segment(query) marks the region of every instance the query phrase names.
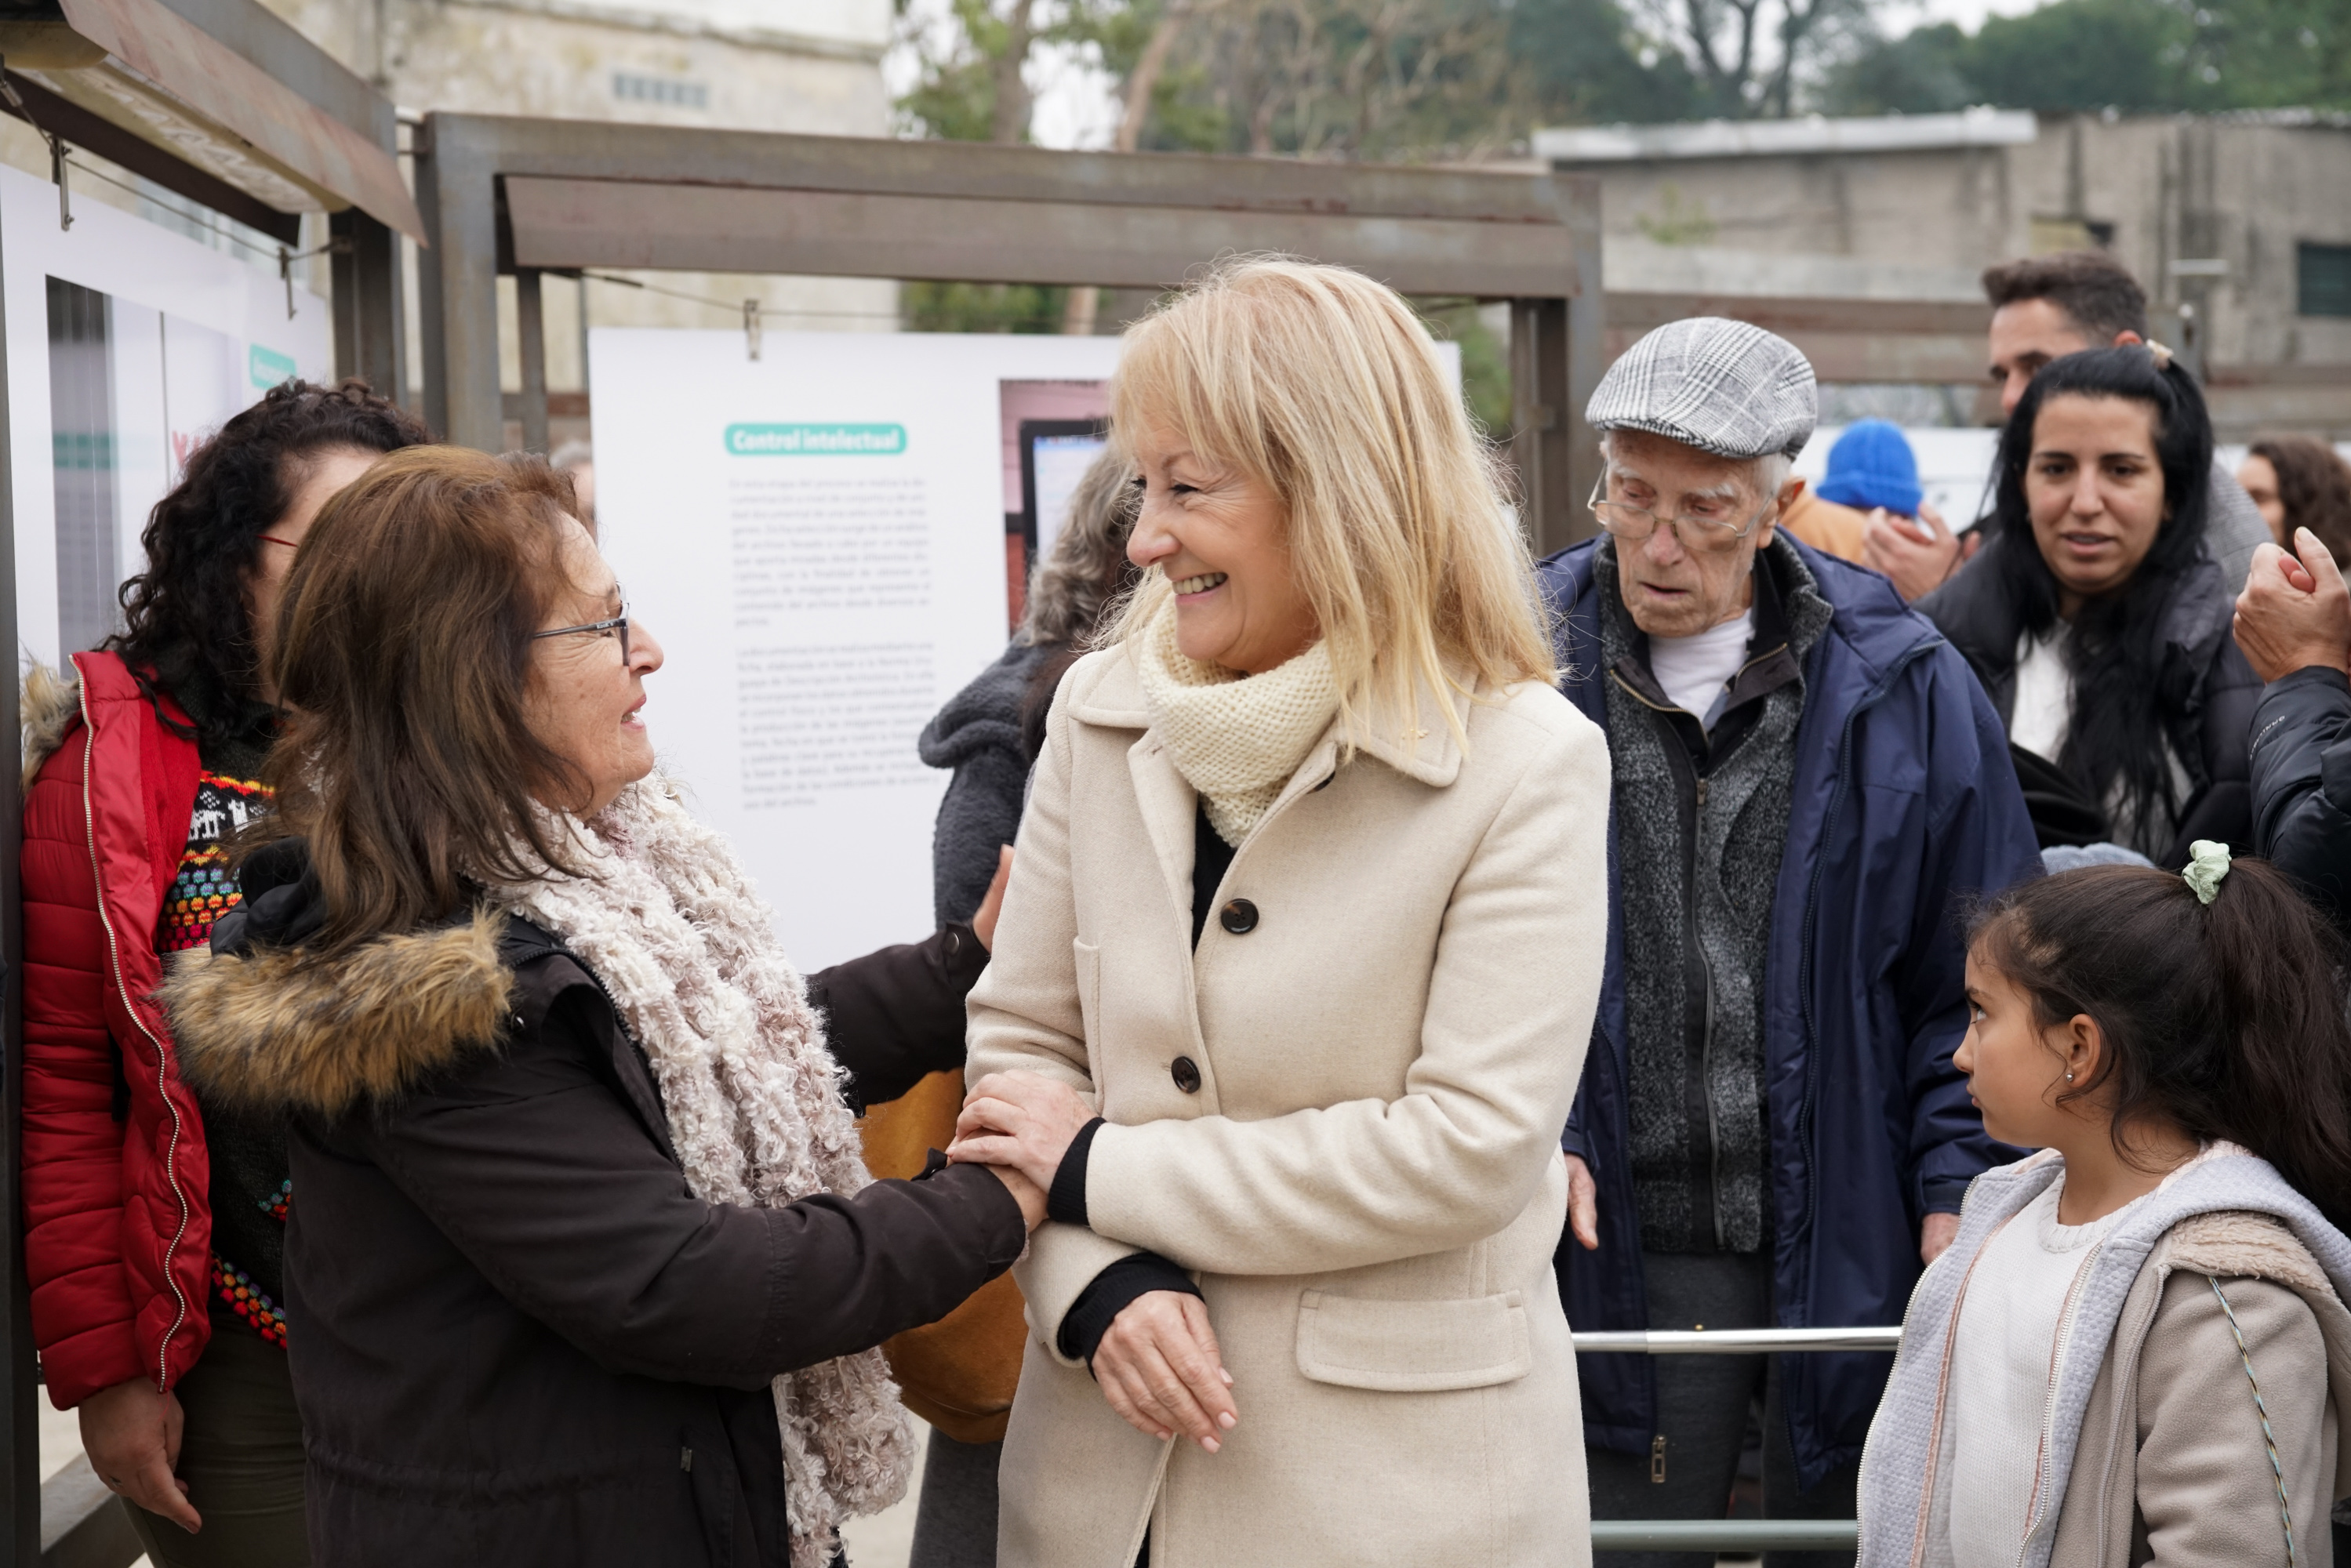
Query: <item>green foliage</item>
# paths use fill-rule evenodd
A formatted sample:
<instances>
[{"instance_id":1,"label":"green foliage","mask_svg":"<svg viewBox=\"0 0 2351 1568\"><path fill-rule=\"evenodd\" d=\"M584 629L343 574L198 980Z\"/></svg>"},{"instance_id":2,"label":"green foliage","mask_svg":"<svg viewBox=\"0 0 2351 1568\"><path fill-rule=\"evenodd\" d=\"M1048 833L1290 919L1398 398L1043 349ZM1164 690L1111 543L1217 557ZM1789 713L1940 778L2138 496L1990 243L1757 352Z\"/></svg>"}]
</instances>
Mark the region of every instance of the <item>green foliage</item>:
<instances>
[{"instance_id":1,"label":"green foliage","mask_svg":"<svg viewBox=\"0 0 2351 1568\"><path fill-rule=\"evenodd\" d=\"M1474 302L1454 299L1416 299L1412 302L1435 338L1458 343L1460 350L1463 398L1471 415L1491 440L1507 439L1512 422L1512 398L1507 343L1489 328Z\"/></svg>"},{"instance_id":2,"label":"green foliage","mask_svg":"<svg viewBox=\"0 0 2351 1568\"><path fill-rule=\"evenodd\" d=\"M1471 155L1508 141L1523 122L1527 82L1510 48L1510 11L1488 0L1224 0L1201 8L1185 29L1155 99L1172 141L1224 152L1384 161Z\"/></svg>"},{"instance_id":3,"label":"green foliage","mask_svg":"<svg viewBox=\"0 0 2351 1568\"><path fill-rule=\"evenodd\" d=\"M910 134L930 139L987 141L992 136L997 86L995 68L1013 42L1011 26L983 0L951 0L955 26L944 33L904 31L920 58L921 75L914 88L896 101L902 128ZM905 0L898 0L904 32Z\"/></svg>"},{"instance_id":4,"label":"green foliage","mask_svg":"<svg viewBox=\"0 0 2351 1568\"><path fill-rule=\"evenodd\" d=\"M1701 109L1700 87L1682 54L1644 37L1614 0L1518 0L1510 8L1509 48L1528 75L1534 124L1654 122L1696 118Z\"/></svg>"},{"instance_id":5,"label":"green foliage","mask_svg":"<svg viewBox=\"0 0 2351 1568\"><path fill-rule=\"evenodd\" d=\"M976 283L916 281L901 284L900 310L903 328L909 331L1057 334L1061 330L1067 289L1060 287Z\"/></svg>"},{"instance_id":6,"label":"green foliage","mask_svg":"<svg viewBox=\"0 0 2351 1568\"><path fill-rule=\"evenodd\" d=\"M1875 45L1834 74L1823 95L1833 112L1932 111L1977 102L2045 111L2191 112L2271 107L2351 108L2351 8L2335 0L2058 0L2014 17L1991 16L1972 37L1949 24L1916 30L1902 39Z\"/></svg>"}]
</instances>

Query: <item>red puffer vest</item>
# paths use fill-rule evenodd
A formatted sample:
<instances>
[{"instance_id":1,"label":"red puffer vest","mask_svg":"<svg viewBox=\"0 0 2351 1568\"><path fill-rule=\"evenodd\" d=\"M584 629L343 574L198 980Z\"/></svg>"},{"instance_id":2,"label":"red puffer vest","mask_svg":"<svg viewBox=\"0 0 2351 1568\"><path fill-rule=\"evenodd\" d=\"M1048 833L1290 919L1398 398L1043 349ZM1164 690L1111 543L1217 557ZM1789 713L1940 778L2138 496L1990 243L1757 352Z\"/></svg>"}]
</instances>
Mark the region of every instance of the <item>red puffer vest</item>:
<instances>
[{"instance_id":1,"label":"red puffer vest","mask_svg":"<svg viewBox=\"0 0 2351 1568\"><path fill-rule=\"evenodd\" d=\"M27 772L21 873L25 936L22 1179L33 1327L52 1401L65 1410L106 1387L141 1376L167 1390L193 1364L208 1341L209 1175L204 1137L193 1092L182 1082L167 1023L154 998L162 977L155 943L166 896L184 846L199 779L198 747L166 729L117 654L75 653L79 690L38 678L26 684Z\"/></svg>"}]
</instances>

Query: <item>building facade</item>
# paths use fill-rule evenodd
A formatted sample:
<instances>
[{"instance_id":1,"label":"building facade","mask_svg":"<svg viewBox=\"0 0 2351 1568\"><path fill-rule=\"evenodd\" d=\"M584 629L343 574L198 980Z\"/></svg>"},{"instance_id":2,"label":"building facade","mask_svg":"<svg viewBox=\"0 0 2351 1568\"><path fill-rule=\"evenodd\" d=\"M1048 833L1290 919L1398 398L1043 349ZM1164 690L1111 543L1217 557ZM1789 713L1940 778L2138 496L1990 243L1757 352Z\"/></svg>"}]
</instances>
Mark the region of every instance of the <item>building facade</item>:
<instances>
[{"instance_id":1,"label":"building facade","mask_svg":"<svg viewBox=\"0 0 2351 1568\"><path fill-rule=\"evenodd\" d=\"M2042 116L1981 110L1947 115L1560 130L1538 133L1534 151L1556 168L1600 175L1608 240L1637 251L1680 247L1758 256L1758 271L1784 270L1797 257L1835 257L1887 267L1974 271L2006 257L2094 246L2111 249L2146 284L2161 322L2201 358L2224 439L2275 428L2351 437L2351 117L2291 110L2200 116Z\"/></svg>"},{"instance_id":2,"label":"building facade","mask_svg":"<svg viewBox=\"0 0 2351 1568\"><path fill-rule=\"evenodd\" d=\"M266 5L411 113L454 111L846 136L889 136L893 110L880 66L893 26L888 0L266 0ZM585 333L590 325L723 329L741 322L743 301L757 298L767 329L888 330L896 327L897 287L890 281L666 272L621 274L647 287L552 277L543 281L552 443L587 434ZM511 279L502 279L501 340L505 389L517 394L522 382ZM411 387L423 355L412 314ZM519 421L509 419L509 440L519 443Z\"/></svg>"}]
</instances>

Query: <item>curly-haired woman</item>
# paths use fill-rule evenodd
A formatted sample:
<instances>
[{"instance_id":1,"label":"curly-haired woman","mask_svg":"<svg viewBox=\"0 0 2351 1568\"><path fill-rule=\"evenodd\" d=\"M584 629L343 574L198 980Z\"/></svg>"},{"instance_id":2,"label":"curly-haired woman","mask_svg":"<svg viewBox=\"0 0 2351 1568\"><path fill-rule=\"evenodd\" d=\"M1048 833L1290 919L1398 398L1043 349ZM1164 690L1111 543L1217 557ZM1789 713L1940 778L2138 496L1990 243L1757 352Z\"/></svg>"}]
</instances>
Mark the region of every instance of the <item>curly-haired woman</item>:
<instances>
[{"instance_id":1,"label":"curly-haired woman","mask_svg":"<svg viewBox=\"0 0 2351 1568\"><path fill-rule=\"evenodd\" d=\"M2325 442L2306 435L2266 436L2252 443L2236 475L2280 545L2291 549L2296 529L2308 527L2340 558L2351 559L2351 466Z\"/></svg>"},{"instance_id":2,"label":"curly-haired woman","mask_svg":"<svg viewBox=\"0 0 2351 1568\"><path fill-rule=\"evenodd\" d=\"M78 1412L83 1447L105 1484L125 1498L151 1559L159 1565L306 1563L302 1439L285 1360L281 1254L287 1175L282 1130L220 1114L182 1082L168 1023L153 1001L166 954L202 945L239 894L226 862L229 836L269 802L258 773L277 727L264 644L294 551L327 499L388 452L428 440L423 425L355 380L331 389L291 380L231 420L191 458L182 483L155 506L142 538L147 567L122 588L126 629L97 650L72 653L72 680L37 671L27 685L23 882L26 956L22 1174L34 1327L51 1399Z\"/></svg>"}]
</instances>

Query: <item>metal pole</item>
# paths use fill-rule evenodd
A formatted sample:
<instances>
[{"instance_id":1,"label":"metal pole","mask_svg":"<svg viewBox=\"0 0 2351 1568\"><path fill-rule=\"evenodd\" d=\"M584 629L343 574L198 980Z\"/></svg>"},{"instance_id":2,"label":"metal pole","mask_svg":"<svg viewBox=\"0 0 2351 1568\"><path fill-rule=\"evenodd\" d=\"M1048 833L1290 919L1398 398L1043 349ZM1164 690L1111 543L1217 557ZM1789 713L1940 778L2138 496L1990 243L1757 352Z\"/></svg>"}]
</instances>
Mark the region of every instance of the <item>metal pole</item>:
<instances>
[{"instance_id":1,"label":"metal pole","mask_svg":"<svg viewBox=\"0 0 2351 1568\"><path fill-rule=\"evenodd\" d=\"M1603 269L1602 181L1593 174L1553 174L1577 262L1579 290L1567 303L1565 380L1562 431L1568 508L1562 538L1552 549L1591 537L1597 524L1583 505L1600 478L1601 465L1596 438L1585 422L1584 411L1607 365L1605 288Z\"/></svg>"},{"instance_id":2,"label":"metal pole","mask_svg":"<svg viewBox=\"0 0 2351 1568\"><path fill-rule=\"evenodd\" d=\"M356 208L330 214L332 310L337 374L363 378L379 393L399 402L406 402L400 235Z\"/></svg>"},{"instance_id":3,"label":"metal pole","mask_svg":"<svg viewBox=\"0 0 2351 1568\"><path fill-rule=\"evenodd\" d=\"M1862 1326L1835 1328L1692 1331L1578 1331L1572 1335L1577 1354L1613 1353L1659 1354L1744 1354L1769 1352L1893 1352L1899 1347L1902 1331L1898 1326Z\"/></svg>"},{"instance_id":4,"label":"metal pole","mask_svg":"<svg viewBox=\"0 0 2351 1568\"><path fill-rule=\"evenodd\" d=\"M1521 298L1511 301L1510 352L1513 382L1512 455L1520 480L1522 529L1537 557L1547 556L1573 541L1573 510L1584 497L1571 493L1567 439L1568 300L1559 298Z\"/></svg>"},{"instance_id":5,"label":"metal pole","mask_svg":"<svg viewBox=\"0 0 2351 1568\"><path fill-rule=\"evenodd\" d=\"M37 1400L39 1390L24 1256L19 1144L22 1079L21 977L23 972L22 912L18 876L22 807L20 779L22 755L18 686L13 678L0 683L0 725L9 738L12 758L0 787L0 1223L7 1239L0 1284L0 1318L5 1318L5 1354L0 1357L0 1485L7 1504L0 1512L0 1563L8 1568L32 1568L39 1562L41 1521ZM18 649L13 483L5 317L0 317L0 648Z\"/></svg>"},{"instance_id":6,"label":"metal pole","mask_svg":"<svg viewBox=\"0 0 2351 1568\"><path fill-rule=\"evenodd\" d=\"M543 455L549 450L544 319L541 272L534 268L520 268L516 274L519 355L521 363L521 445L524 450Z\"/></svg>"},{"instance_id":7,"label":"metal pole","mask_svg":"<svg viewBox=\"0 0 2351 1568\"><path fill-rule=\"evenodd\" d=\"M1826 1550L1851 1552L1857 1547L1857 1521L1763 1520L1677 1521L1626 1521L1593 1520L1591 1524L1591 1541L1594 1552L1703 1552L1709 1554L1751 1555L1761 1552Z\"/></svg>"},{"instance_id":8,"label":"metal pole","mask_svg":"<svg viewBox=\"0 0 2351 1568\"><path fill-rule=\"evenodd\" d=\"M477 118L434 113L421 125L415 159L418 199L431 244L420 257L419 305L424 350L424 416L445 441L495 453L504 446L497 307L497 231L495 126Z\"/></svg>"}]
</instances>

